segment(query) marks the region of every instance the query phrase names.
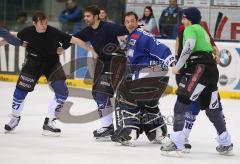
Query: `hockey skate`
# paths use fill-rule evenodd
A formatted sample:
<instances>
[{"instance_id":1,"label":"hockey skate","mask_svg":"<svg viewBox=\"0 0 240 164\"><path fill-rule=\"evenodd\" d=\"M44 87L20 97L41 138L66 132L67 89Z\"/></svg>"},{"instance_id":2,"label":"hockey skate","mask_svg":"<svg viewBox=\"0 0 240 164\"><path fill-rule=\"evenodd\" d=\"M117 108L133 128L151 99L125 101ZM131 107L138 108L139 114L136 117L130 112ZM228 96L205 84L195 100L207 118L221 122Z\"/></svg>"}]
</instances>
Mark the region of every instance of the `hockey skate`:
<instances>
[{"instance_id":1,"label":"hockey skate","mask_svg":"<svg viewBox=\"0 0 240 164\"><path fill-rule=\"evenodd\" d=\"M55 123L56 118L53 119L47 118L46 117L44 122L43 129L43 136L51 136L56 137L60 136L61 130L62 129L57 128L56 125L56 121Z\"/></svg>"},{"instance_id":2,"label":"hockey skate","mask_svg":"<svg viewBox=\"0 0 240 164\"><path fill-rule=\"evenodd\" d=\"M109 138L113 135L114 129L113 124L111 124L111 125L107 127L103 127L99 129L93 131L94 138L98 141L108 141L112 140Z\"/></svg>"},{"instance_id":3,"label":"hockey skate","mask_svg":"<svg viewBox=\"0 0 240 164\"><path fill-rule=\"evenodd\" d=\"M167 131L166 124L164 124L164 127L166 128L160 127L162 128L157 128L155 131L155 139L154 139L150 142L154 144L166 145L164 144L169 144L171 141L168 134L167 135ZM163 130L164 129L166 130Z\"/></svg>"},{"instance_id":4,"label":"hockey skate","mask_svg":"<svg viewBox=\"0 0 240 164\"><path fill-rule=\"evenodd\" d=\"M219 135L218 136L216 139L218 143L218 146L216 148L217 152L221 155L224 155L229 156L233 155L232 149L233 151L233 145L231 141L231 135L226 131L224 132Z\"/></svg>"},{"instance_id":5,"label":"hockey skate","mask_svg":"<svg viewBox=\"0 0 240 164\"><path fill-rule=\"evenodd\" d=\"M135 147L135 142L137 139L139 135L137 132L137 130L133 129L130 130L128 135L118 135L122 133L118 130L117 129L111 137L111 140L114 142L119 143L123 146L126 146Z\"/></svg>"},{"instance_id":6,"label":"hockey skate","mask_svg":"<svg viewBox=\"0 0 240 164\"><path fill-rule=\"evenodd\" d=\"M11 132L15 129L16 125L17 127L19 123L21 118L20 116L17 117L13 115L10 115L11 120L10 120L8 124L5 124L4 130L5 128L5 133L7 133Z\"/></svg>"},{"instance_id":7,"label":"hockey skate","mask_svg":"<svg viewBox=\"0 0 240 164\"><path fill-rule=\"evenodd\" d=\"M218 145L216 148L217 152L221 155L232 156L233 154L233 144L231 144L228 146Z\"/></svg>"},{"instance_id":8,"label":"hockey skate","mask_svg":"<svg viewBox=\"0 0 240 164\"><path fill-rule=\"evenodd\" d=\"M161 154L164 156L177 157L181 157L183 156L182 152L183 154L182 150L179 150L176 145L172 142L169 143L169 144L161 146Z\"/></svg>"},{"instance_id":9,"label":"hockey skate","mask_svg":"<svg viewBox=\"0 0 240 164\"><path fill-rule=\"evenodd\" d=\"M171 142L170 138L167 136L162 136L160 137L159 137L155 139L152 141L150 142L154 144L167 145Z\"/></svg>"},{"instance_id":10,"label":"hockey skate","mask_svg":"<svg viewBox=\"0 0 240 164\"><path fill-rule=\"evenodd\" d=\"M185 147L182 152L185 153L190 153L191 148L192 148L191 144L187 143L185 143L184 146Z\"/></svg>"},{"instance_id":11,"label":"hockey skate","mask_svg":"<svg viewBox=\"0 0 240 164\"><path fill-rule=\"evenodd\" d=\"M192 148L191 144L190 144L188 139L186 137L185 140L184 149L181 151L184 153L190 153L191 148Z\"/></svg>"}]
</instances>

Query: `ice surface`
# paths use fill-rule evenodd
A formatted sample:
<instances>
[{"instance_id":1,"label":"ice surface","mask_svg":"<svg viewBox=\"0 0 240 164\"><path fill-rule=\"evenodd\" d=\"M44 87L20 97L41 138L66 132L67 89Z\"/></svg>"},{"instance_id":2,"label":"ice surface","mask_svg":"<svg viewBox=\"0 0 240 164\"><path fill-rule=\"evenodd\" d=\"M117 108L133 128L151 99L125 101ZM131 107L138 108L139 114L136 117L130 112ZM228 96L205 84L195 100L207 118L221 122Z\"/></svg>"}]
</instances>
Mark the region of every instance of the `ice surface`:
<instances>
[{"instance_id":1,"label":"ice surface","mask_svg":"<svg viewBox=\"0 0 240 164\"><path fill-rule=\"evenodd\" d=\"M222 164L236 164L240 162L240 108L240 100L222 100L228 129L232 136L232 140L234 144L234 156L224 156L218 155L215 149L217 144L215 143L216 132L212 125L207 118L204 112L200 113L194 126L190 137L190 141L192 145L192 149L191 153L186 155L182 158L173 158L161 156L160 151L160 146L156 144L150 144L144 135L140 136L138 141L136 147L123 147L111 142L96 142L92 136L92 131L98 127L98 121L82 124L70 124L58 123L62 130L62 136L57 138L42 136L42 125L47 112L48 104L54 95L46 85L40 85L36 86L35 90L27 96L21 122L13 134L5 134L3 128L5 123L9 121L8 115L11 108L12 94L15 88L15 83L0 82L0 163L3 164L29 163L38 164L52 163L57 164L62 164L66 163L71 164L123 164L127 163L136 164L151 164L155 163L162 164L168 163L183 164L197 164L201 163ZM96 106L93 100L88 100L81 98L70 98L67 100L74 103L72 108L71 113L76 115L85 114L94 110ZM171 95L161 99L160 104L161 111L165 115L171 115L176 98L175 96ZM169 126L170 132L173 128Z\"/></svg>"}]
</instances>

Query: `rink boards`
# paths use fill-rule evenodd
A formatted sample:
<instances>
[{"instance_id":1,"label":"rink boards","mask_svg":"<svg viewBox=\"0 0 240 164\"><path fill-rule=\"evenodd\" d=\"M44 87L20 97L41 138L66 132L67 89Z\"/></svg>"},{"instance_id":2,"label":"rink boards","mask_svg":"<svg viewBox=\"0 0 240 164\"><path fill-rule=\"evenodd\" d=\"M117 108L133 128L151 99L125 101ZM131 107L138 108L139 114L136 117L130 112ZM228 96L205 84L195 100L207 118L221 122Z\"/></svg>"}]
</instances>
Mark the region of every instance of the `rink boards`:
<instances>
[{"instance_id":1,"label":"rink boards","mask_svg":"<svg viewBox=\"0 0 240 164\"><path fill-rule=\"evenodd\" d=\"M218 85L220 92L221 98L231 98L240 99L240 42L217 42L216 43L220 50L221 54L221 64L218 65L219 71L219 81ZM89 75L87 67L87 60L88 52L81 48L77 46L73 46L67 50L64 55L60 56L60 60L63 65L66 74L68 78L67 82L68 86L80 88L91 88L92 82L92 77ZM21 47L15 47L10 45L0 46L0 81L6 81L17 82L18 75L24 61L25 55L25 48ZM169 73L170 77L169 87L167 91L169 93L175 93L176 88L175 78L170 69ZM169 46L173 54L175 53L175 40L159 40L163 43ZM43 76L39 81L40 84L46 84L47 82Z\"/></svg>"}]
</instances>

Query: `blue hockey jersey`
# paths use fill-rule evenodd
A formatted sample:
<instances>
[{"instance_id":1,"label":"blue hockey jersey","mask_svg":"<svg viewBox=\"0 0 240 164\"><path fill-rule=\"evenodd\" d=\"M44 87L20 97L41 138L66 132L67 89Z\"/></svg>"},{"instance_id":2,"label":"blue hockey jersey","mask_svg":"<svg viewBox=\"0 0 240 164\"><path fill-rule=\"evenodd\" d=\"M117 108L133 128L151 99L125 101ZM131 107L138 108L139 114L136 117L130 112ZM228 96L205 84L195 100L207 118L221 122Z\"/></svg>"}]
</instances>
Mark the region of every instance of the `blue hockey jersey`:
<instances>
[{"instance_id":1,"label":"blue hockey jersey","mask_svg":"<svg viewBox=\"0 0 240 164\"><path fill-rule=\"evenodd\" d=\"M147 66L158 65L162 66L163 68L167 68L175 59L170 50L167 46L161 43L151 34L147 32L146 32L140 28L137 28L135 31L128 35L127 40L127 46L126 44L127 50L127 54L129 62L129 64L136 65L143 65Z\"/></svg>"}]
</instances>

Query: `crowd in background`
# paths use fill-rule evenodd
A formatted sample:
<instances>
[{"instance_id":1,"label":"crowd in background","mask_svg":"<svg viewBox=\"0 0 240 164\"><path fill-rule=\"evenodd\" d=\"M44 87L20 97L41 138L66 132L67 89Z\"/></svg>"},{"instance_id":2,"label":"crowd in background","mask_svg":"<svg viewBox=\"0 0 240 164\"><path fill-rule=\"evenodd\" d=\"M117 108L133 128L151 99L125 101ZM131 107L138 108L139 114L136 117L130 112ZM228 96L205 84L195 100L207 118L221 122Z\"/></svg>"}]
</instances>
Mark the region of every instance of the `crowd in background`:
<instances>
[{"instance_id":1,"label":"crowd in background","mask_svg":"<svg viewBox=\"0 0 240 164\"><path fill-rule=\"evenodd\" d=\"M180 25L182 16L182 9L178 5L176 0L169 0L169 6L163 10L158 21L154 16L154 12L151 6L145 6L143 11L143 15L139 15L139 26L142 26L143 29L149 32L158 37L165 39L175 39L177 35L177 27ZM65 8L58 14L59 28L63 31L67 33L72 34L79 32L85 25L83 19L83 11L84 9L79 6L76 0L65 0ZM15 25L8 29L12 31L19 31L24 28L32 24L30 19L28 19L29 15L26 11L20 11L17 15ZM107 8L101 8L99 17L102 21L115 22L115 20L111 20L108 15ZM4 26L2 22L1 26Z\"/></svg>"}]
</instances>

